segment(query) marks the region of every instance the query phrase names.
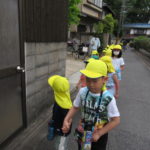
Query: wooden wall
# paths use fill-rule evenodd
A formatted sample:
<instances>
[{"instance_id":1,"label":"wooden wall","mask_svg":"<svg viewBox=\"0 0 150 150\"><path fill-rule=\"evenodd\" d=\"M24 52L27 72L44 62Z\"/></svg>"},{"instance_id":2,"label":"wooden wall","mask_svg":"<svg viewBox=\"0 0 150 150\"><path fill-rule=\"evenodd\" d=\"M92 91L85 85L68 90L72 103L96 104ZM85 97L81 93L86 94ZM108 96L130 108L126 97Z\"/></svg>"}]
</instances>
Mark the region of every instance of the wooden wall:
<instances>
[{"instance_id":1,"label":"wooden wall","mask_svg":"<svg viewBox=\"0 0 150 150\"><path fill-rule=\"evenodd\" d=\"M22 11L24 31L24 40L27 42L63 42L67 40L67 18L68 8L68 4L67 0L23 0L22 5Z\"/></svg>"}]
</instances>

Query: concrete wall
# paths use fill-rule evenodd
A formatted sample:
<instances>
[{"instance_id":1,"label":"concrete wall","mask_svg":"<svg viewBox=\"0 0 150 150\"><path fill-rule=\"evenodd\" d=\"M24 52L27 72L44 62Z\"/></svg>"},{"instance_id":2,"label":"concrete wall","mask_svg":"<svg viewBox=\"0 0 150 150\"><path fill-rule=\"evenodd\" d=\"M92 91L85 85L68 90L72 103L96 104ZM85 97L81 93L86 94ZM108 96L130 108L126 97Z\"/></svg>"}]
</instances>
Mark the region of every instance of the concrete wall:
<instances>
[{"instance_id":1,"label":"concrete wall","mask_svg":"<svg viewBox=\"0 0 150 150\"><path fill-rule=\"evenodd\" d=\"M48 108L53 101L53 93L47 82L48 77L55 74L63 75L64 77L65 73L66 53L66 43L61 42L63 43L25 43L25 60L26 80L26 98L27 114L27 118L28 124L32 122L46 106Z\"/></svg>"}]
</instances>

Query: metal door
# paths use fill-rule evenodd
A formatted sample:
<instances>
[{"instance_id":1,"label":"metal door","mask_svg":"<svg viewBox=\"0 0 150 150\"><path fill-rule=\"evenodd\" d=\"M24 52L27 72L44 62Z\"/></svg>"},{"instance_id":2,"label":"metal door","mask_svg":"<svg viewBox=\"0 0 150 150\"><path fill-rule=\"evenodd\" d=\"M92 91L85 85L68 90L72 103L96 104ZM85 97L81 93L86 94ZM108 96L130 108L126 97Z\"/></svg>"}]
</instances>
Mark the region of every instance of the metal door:
<instances>
[{"instance_id":1,"label":"metal door","mask_svg":"<svg viewBox=\"0 0 150 150\"><path fill-rule=\"evenodd\" d=\"M21 69L23 68L18 67L18 71L16 67L21 65L20 41L19 28L19 7L18 0L0 0L0 145L9 138L21 128L23 127L23 118L22 91L22 85L21 87L22 76L24 76L24 70Z\"/></svg>"}]
</instances>

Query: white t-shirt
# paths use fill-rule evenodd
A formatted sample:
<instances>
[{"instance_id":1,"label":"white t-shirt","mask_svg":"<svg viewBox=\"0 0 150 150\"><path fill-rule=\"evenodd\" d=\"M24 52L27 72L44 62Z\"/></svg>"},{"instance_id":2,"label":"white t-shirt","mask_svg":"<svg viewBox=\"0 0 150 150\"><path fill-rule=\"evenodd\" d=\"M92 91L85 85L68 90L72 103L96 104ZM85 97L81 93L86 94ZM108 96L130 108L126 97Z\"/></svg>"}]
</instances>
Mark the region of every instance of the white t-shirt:
<instances>
[{"instance_id":1,"label":"white t-shirt","mask_svg":"<svg viewBox=\"0 0 150 150\"><path fill-rule=\"evenodd\" d=\"M113 98L109 104L108 103L107 109L108 115L107 113L108 118L117 117L121 116L120 115L119 110L118 110L115 98L113 96ZM76 97L73 103L74 107L80 107L81 105L81 95L85 92L86 88L85 86L85 88L81 88ZM100 96L100 94L95 94L90 92L88 93L94 96ZM105 94L106 90L105 92L102 93Z\"/></svg>"},{"instance_id":2,"label":"white t-shirt","mask_svg":"<svg viewBox=\"0 0 150 150\"><path fill-rule=\"evenodd\" d=\"M100 42L99 38L97 38L93 37L90 42L91 46L91 50L97 50L100 46Z\"/></svg>"},{"instance_id":3,"label":"white t-shirt","mask_svg":"<svg viewBox=\"0 0 150 150\"><path fill-rule=\"evenodd\" d=\"M115 69L116 70L121 69L119 68L123 65L125 65L124 60L122 57L120 58L113 58L112 61L113 65Z\"/></svg>"}]
</instances>

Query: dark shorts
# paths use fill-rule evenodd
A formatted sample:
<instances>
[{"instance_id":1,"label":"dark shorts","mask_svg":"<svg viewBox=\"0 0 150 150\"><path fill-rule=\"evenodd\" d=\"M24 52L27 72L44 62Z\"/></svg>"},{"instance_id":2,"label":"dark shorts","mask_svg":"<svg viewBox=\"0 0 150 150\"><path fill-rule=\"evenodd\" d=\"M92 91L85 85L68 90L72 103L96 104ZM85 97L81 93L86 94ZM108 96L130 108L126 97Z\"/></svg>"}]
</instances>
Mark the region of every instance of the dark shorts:
<instances>
[{"instance_id":1,"label":"dark shorts","mask_svg":"<svg viewBox=\"0 0 150 150\"><path fill-rule=\"evenodd\" d=\"M70 109L64 109L60 107L57 103L54 103L53 109L53 113L52 120L54 120L54 126L56 134L63 135L64 135L61 128L62 128L64 119L66 116L69 110ZM66 135L65 133L66 137L69 133L70 135L71 130L70 128L70 130Z\"/></svg>"},{"instance_id":2,"label":"dark shorts","mask_svg":"<svg viewBox=\"0 0 150 150\"><path fill-rule=\"evenodd\" d=\"M92 149L90 150L106 150L107 143L108 139L108 133L104 135L96 142L92 142Z\"/></svg>"},{"instance_id":3,"label":"dark shorts","mask_svg":"<svg viewBox=\"0 0 150 150\"><path fill-rule=\"evenodd\" d=\"M108 133L104 135L96 142L92 142L92 146L91 150L106 150L107 143L108 139ZM78 150L81 150L81 144L78 140Z\"/></svg>"}]
</instances>

